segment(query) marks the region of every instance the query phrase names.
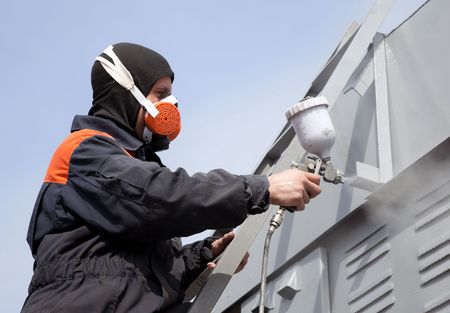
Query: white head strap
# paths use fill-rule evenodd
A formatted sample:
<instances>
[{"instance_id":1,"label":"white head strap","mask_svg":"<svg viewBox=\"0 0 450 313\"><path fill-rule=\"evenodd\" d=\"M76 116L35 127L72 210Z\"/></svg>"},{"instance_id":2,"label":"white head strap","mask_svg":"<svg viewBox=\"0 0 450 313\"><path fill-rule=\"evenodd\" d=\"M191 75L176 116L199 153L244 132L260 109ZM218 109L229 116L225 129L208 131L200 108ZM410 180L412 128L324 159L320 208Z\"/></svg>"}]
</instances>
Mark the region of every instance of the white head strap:
<instances>
[{"instance_id":1,"label":"white head strap","mask_svg":"<svg viewBox=\"0 0 450 313\"><path fill-rule=\"evenodd\" d=\"M113 51L113 46L110 45L102 52L112 59L114 63L111 62L103 57L98 56L95 61L99 61L103 67L115 81L121 85L122 87L131 92L136 99L146 110L152 117L156 117L159 113L159 112L152 102L143 95L141 91L137 88L134 82L133 78L131 74L122 63L119 59L117 55Z\"/></svg>"}]
</instances>

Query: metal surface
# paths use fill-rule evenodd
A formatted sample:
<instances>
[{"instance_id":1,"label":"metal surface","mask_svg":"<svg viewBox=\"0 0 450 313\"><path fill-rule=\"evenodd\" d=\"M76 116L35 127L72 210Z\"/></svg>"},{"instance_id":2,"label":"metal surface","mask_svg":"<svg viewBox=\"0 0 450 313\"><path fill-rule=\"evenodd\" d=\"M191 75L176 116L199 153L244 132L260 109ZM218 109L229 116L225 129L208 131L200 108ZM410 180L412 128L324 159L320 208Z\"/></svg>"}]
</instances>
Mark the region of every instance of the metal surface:
<instances>
[{"instance_id":1,"label":"metal surface","mask_svg":"<svg viewBox=\"0 0 450 313\"><path fill-rule=\"evenodd\" d=\"M337 53L346 48L337 60L338 62L329 67L325 66L324 70L319 75L321 80L327 81L320 91L320 95L326 96L329 102L330 109L334 105L350 77L365 55L368 47L372 41L374 36L395 0L377 0L363 23L354 35L348 36L353 32L355 27L353 23L341 42L345 42L344 48L337 47ZM268 152L262 163L258 167L256 173L260 173L258 170L267 162L279 156L287 147L287 143L293 139L295 134L291 126L287 123L282 132ZM311 90L304 96L318 96ZM325 73L329 75L326 79L323 76ZM348 39L348 47L346 41Z\"/></svg>"},{"instance_id":2,"label":"metal surface","mask_svg":"<svg viewBox=\"0 0 450 313\"><path fill-rule=\"evenodd\" d=\"M350 185L367 191L373 192L383 184L380 181L380 168L372 166L356 161L356 172L355 177L348 181Z\"/></svg>"},{"instance_id":3,"label":"metal surface","mask_svg":"<svg viewBox=\"0 0 450 313\"><path fill-rule=\"evenodd\" d=\"M446 139L449 133L450 117L448 86L448 79L450 71L450 49L448 39L448 31L450 27L450 1L432 0L420 9L411 19L385 39L386 50L387 72L389 84L390 115L391 127L392 158L394 170L394 175L419 158L436 145Z\"/></svg>"},{"instance_id":4,"label":"metal surface","mask_svg":"<svg viewBox=\"0 0 450 313\"><path fill-rule=\"evenodd\" d=\"M358 30L360 26L357 22L353 22L344 34L338 46L332 54L330 58L314 80L313 81L310 88L305 96L317 96L324 87L328 81L332 73L341 59Z\"/></svg>"},{"instance_id":5,"label":"metal surface","mask_svg":"<svg viewBox=\"0 0 450 313\"><path fill-rule=\"evenodd\" d=\"M275 279L268 284L265 301L268 312L289 312L296 313L300 312L317 313L330 313L330 307L329 292L328 288L329 284L327 263L327 251L323 248L319 247L306 256L296 264L287 268ZM242 303L241 312L254 312L258 307L258 301L259 295L253 295Z\"/></svg>"},{"instance_id":6,"label":"metal surface","mask_svg":"<svg viewBox=\"0 0 450 313\"><path fill-rule=\"evenodd\" d=\"M322 90L322 94L327 96L331 107L336 101L338 96L345 87L346 83L365 54L370 43L373 37L388 11L394 1L392 0L378 0L353 38L330 77ZM208 288L204 287L207 292L201 292L191 312L201 311L201 309L208 311L209 307L208 304L215 303L217 294L220 294L225 286L221 287L220 283L210 283ZM290 148L285 146L287 142L293 142L294 133L291 128L287 128L284 133L278 139L268 153L270 161L276 159L277 154L272 151L281 149L289 152ZM252 223L247 226L251 231L245 234L239 233L235 241L240 241L241 235L251 237L251 241L244 239L241 239L247 243L240 245L243 248L248 243L247 250L257 234L249 234L260 229L262 225ZM337 221L331 216L331 220L320 223L317 229L320 232L325 230ZM303 149L290 150L297 155L296 159L304 153ZM243 256L246 250L240 250L236 249L235 253L240 252L238 256ZM342 212L338 215L338 219L346 214ZM229 261L224 257L221 261L225 263ZM228 282L230 277L226 280L221 279L221 282ZM257 168L259 169L266 166L262 164ZM358 202L357 198L349 202ZM279 168L287 168L287 166Z\"/></svg>"},{"instance_id":7,"label":"metal surface","mask_svg":"<svg viewBox=\"0 0 450 313\"><path fill-rule=\"evenodd\" d=\"M357 66L365 56L368 47L390 9L395 1L396 0L377 0L359 29L342 58L329 78L329 83L321 90L320 94L325 95L328 99L331 107L335 103L345 86L348 80Z\"/></svg>"},{"instance_id":8,"label":"metal surface","mask_svg":"<svg viewBox=\"0 0 450 313\"><path fill-rule=\"evenodd\" d=\"M269 210L264 213L249 217L241 226L239 232L239 237L235 238L229 245L223 254L222 258L218 263L199 294L189 312L192 313L196 312L201 313L211 311L221 294L223 290L232 277L237 267L238 266L257 233L266 220L271 211Z\"/></svg>"},{"instance_id":9,"label":"metal surface","mask_svg":"<svg viewBox=\"0 0 450 313\"><path fill-rule=\"evenodd\" d=\"M337 131L333 161L339 168L343 168L349 179L360 179L359 187L365 184L364 190L350 185L338 186L322 185L323 193L300 214L286 214L284 223L272 238L273 250L269 256L266 307L275 312L299 312L300 308L308 312L444 312L450 309L448 287L450 283L450 233L448 229L450 214L450 109L447 91L448 74L450 70L450 43L445 40L450 26L450 2L434 0L429 2L384 40L378 35L373 46L360 61L355 63L351 76L343 82L344 86L330 112ZM249 312L257 307L259 266L265 231L254 234L266 221L259 221L247 228L250 241L243 242L238 235L234 252L238 262L247 244L253 243L249 249L251 258L245 270L230 281L232 267L222 264L227 276L217 276L210 286L216 296L206 304L211 306L217 299L217 285L230 282L212 311ZM283 155L277 169L287 168L292 160L301 158L304 152L286 128L256 171L265 172ZM345 45L333 55L332 60L340 53L342 62L351 45ZM207 307L200 307L199 312L209 312ZM321 82L327 81L326 85L332 81L321 76Z\"/></svg>"},{"instance_id":10,"label":"metal surface","mask_svg":"<svg viewBox=\"0 0 450 313\"><path fill-rule=\"evenodd\" d=\"M285 214L283 225L273 234L268 265L266 305L273 312L383 312L408 313L423 312L436 313L450 311L450 232L448 228L450 216L450 100L447 92L450 69L450 43L446 40L450 26L450 1L431 0L397 29L383 39L379 34L373 44L353 70L330 112L337 134L336 143L332 154L333 163L344 170L348 179L360 179L359 186L366 185L363 190L348 184L336 186L322 183L323 194L310 203L302 214ZM254 240L249 250L251 257L244 271L232 279L212 312L250 312L258 306L258 279L265 232L264 227ZM304 153L294 139L289 147L278 146L276 152L300 156ZM276 161L276 153L272 153L272 162ZM286 139L280 135L278 143ZM269 168L269 162L260 168ZM279 167L289 167L286 162Z\"/></svg>"},{"instance_id":11,"label":"metal surface","mask_svg":"<svg viewBox=\"0 0 450 313\"><path fill-rule=\"evenodd\" d=\"M378 153L378 162L379 166L377 168L360 162L356 162L356 174L351 183L352 186L369 191L373 191L381 185L389 180L393 177L391 138L389 112L388 85L387 78L386 58L384 38L383 34L377 33L374 38L373 47L374 80L375 90L376 122L376 129ZM362 87L355 87L360 90Z\"/></svg>"},{"instance_id":12,"label":"metal surface","mask_svg":"<svg viewBox=\"0 0 450 313\"><path fill-rule=\"evenodd\" d=\"M330 58L312 83L309 90L305 96L316 96L323 88L331 74L342 57L351 41L359 28L359 23L353 22L348 28L335 51L332 54ZM255 170L255 174L265 173L268 167L272 166L275 160L279 158L281 154L287 147L295 135L293 128L290 125L290 123L286 123L282 130L260 163Z\"/></svg>"},{"instance_id":13,"label":"metal surface","mask_svg":"<svg viewBox=\"0 0 450 313\"><path fill-rule=\"evenodd\" d=\"M392 161L391 142L389 110L388 88L386 62L386 57L384 39L384 35L377 33L374 38L374 71L376 114L378 148L379 170L379 181L383 183L389 181L393 176Z\"/></svg>"},{"instance_id":14,"label":"metal surface","mask_svg":"<svg viewBox=\"0 0 450 313\"><path fill-rule=\"evenodd\" d=\"M328 233L317 239L313 246L301 252L283 268L275 273L268 282L266 299L273 312L299 312L300 307L307 312L328 312L317 304L329 300L331 312L393 312L397 313L424 312L446 312L450 307L447 290L450 283L450 261L449 257L450 233L447 226L450 221L450 177L445 169L450 169L450 137L427 153L369 196L363 204ZM306 265L311 263L309 251L315 247L319 247L327 257L323 262L329 276L325 279ZM294 267L298 281L294 281L291 285L297 286L288 299L276 291L284 288L281 281L288 281ZM241 302L241 312L249 312L256 307L255 299L259 295L254 291ZM412 179L419 175L422 179ZM317 280L322 282L318 287Z\"/></svg>"}]
</instances>

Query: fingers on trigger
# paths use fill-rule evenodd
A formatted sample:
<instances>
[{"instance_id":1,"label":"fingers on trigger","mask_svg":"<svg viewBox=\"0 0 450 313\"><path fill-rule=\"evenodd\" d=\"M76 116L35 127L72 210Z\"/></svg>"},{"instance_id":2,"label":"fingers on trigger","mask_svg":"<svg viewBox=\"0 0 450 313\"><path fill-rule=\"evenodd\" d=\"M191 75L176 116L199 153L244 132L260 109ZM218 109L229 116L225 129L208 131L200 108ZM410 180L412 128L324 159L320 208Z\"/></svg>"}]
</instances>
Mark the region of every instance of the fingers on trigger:
<instances>
[{"instance_id":1,"label":"fingers on trigger","mask_svg":"<svg viewBox=\"0 0 450 313\"><path fill-rule=\"evenodd\" d=\"M308 204L310 202L310 198L309 193L308 191L304 190L303 195L303 200L305 204Z\"/></svg>"}]
</instances>

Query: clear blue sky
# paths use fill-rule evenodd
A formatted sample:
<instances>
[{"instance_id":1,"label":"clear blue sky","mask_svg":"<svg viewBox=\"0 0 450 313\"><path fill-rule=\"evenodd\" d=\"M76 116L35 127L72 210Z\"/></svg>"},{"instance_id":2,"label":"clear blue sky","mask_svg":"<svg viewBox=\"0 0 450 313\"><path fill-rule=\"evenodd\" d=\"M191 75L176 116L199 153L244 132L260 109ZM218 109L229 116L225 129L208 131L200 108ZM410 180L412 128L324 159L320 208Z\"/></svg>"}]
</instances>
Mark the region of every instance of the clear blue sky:
<instances>
[{"instance_id":1,"label":"clear blue sky","mask_svg":"<svg viewBox=\"0 0 450 313\"><path fill-rule=\"evenodd\" d=\"M0 90L1 99L0 130L3 135L1 149L0 214L0 312L18 312L23 304L32 272L32 259L25 240L30 215L49 160L55 148L67 134L74 114L86 114L91 104L90 69L94 58L109 44L125 41L145 45L163 54L171 64L175 73L174 94L179 98L184 129L169 151L160 155L170 168L184 167L190 173L218 168L224 168L237 174L250 174L285 123L284 112L305 94L311 82L338 43L342 35L353 20L363 21L374 0L316 1L304 0L272 1L250 0L207 1L203 0L179 1L119 1L115 0L79 1L3 1L0 13ZM418 8L426 0L398 0L381 30L387 33Z\"/></svg>"}]
</instances>

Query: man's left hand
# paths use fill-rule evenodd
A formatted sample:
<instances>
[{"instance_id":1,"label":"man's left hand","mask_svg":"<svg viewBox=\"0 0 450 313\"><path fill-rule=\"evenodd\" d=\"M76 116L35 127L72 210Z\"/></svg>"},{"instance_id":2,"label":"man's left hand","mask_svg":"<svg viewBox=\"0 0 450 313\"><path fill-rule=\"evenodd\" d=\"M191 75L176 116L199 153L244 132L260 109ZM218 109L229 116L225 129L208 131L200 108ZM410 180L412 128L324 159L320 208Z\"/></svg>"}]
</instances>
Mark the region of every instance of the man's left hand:
<instances>
[{"instance_id":1,"label":"man's left hand","mask_svg":"<svg viewBox=\"0 0 450 313\"><path fill-rule=\"evenodd\" d=\"M212 242L211 247L211 251L213 255L214 259L215 258L223 252L223 251L234 238L235 236L234 232L227 232L223 237ZM236 273L240 272L245 266L248 262L249 254L247 251L246 254L237 268L235 272ZM215 268L216 264L213 262L209 262L207 266L211 269Z\"/></svg>"}]
</instances>

